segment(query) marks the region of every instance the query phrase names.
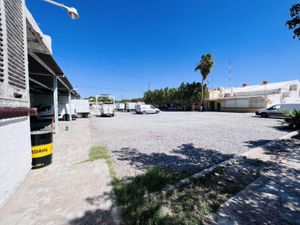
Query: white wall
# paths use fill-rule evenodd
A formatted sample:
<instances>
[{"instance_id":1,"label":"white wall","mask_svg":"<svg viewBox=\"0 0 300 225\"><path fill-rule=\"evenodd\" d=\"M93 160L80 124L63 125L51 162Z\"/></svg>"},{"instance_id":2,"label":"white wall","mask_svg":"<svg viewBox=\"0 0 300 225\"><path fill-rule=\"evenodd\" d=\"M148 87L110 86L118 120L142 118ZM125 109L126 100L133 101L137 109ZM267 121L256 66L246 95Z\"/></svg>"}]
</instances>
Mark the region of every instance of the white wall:
<instances>
[{"instance_id":1,"label":"white wall","mask_svg":"<svg viewBox=\"0 0 300 225\"><path fill-rule=\"evenodd\" d=\"M23 117L21 118L10 119L4 120L0 120L0 207L4 204L13 193L18 186L25 178L27 174L31 167L31 149L30 130L29 117Z\"/></svg>"}]
</instances>

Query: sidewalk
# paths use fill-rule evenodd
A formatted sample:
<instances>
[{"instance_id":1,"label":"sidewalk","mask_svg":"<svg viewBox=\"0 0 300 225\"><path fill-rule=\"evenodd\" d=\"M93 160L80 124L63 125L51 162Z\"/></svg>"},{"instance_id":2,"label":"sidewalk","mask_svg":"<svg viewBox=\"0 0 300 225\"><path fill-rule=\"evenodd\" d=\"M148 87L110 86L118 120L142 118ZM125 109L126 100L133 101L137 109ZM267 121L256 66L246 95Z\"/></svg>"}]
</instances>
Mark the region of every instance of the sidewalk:
<instances>
[{"instance_id":1,"label":"sidewalk","mask_svg":"<svg viewBox=\"0 0 300 225\"><path fill-rule=\"evenodd\" d=\"M219 210L212 224L225 225L276 224L286 225L295 224L300 224L300 140L292 139L285 140L281 140L275 143L256 148L244 154L248 158L271 162L272 166L270 170L263 172L259 178L242 191L225 203Z\"/></svg>"},{"instance_id":2,"label":"sidewalk","mask_svg":"<svg viewBox=\"0 0 300 225\"><path fill-rule=\"evenodd\" d=\"M91 141L89 123L89 119L79 119L76 121L60 123L60 132L54 136L54 149L53 162L50 166L36 170L30 171L26 179L16 192L4 206L0 210L0 225L56 225L67 224L72 225L91 224L102 224L106 225L115 224L113 221L115 211L111 199L112 188L109 175L108 168L105 162L101 160L90 162L82 162L88 159L88 155L91 145ZM65 125L69 125L69 131L64 130Z\"/></svg>"}]
</instances>

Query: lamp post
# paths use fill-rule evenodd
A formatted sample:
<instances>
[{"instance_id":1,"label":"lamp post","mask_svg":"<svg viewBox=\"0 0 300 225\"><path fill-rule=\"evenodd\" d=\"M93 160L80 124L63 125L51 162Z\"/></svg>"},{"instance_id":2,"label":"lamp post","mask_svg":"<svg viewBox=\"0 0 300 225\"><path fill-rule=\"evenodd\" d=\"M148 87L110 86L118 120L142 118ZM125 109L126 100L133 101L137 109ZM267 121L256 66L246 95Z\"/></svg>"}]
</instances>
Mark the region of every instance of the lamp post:
<instances>
[{"instance_id":1,"label":"lamp post","mask_svg":"<svg viewBox=\"0 0 300 225\"><path fill-rule=\"evenodd\" d=\"M264 79L263 84L265 87L264 96L266 104L267 106L267 84L269 83L266 79L265 81Z\"/></svg>"},{"instance_id":2,"label":"lamp post","mask_svg":"<svg viewBox=\"0 0 300 225\"><path fill-rule=\"evenodd\" d=\"M42 0L53 5L55 5L62 8L67 10L68 11L68 15L74 20L79 19L79 14L76 8L72 7L65 6L64 4L55 2L56 1L50 0Z\"/></svg>"}]
</instances>

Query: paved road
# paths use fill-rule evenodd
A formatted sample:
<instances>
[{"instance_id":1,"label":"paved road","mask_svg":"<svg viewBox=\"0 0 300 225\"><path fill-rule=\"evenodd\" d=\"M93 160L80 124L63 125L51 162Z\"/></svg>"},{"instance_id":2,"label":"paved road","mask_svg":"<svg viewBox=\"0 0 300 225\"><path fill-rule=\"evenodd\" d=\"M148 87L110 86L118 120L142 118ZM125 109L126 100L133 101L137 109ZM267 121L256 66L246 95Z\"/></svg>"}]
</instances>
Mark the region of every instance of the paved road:
<instances>
[{"instance_id":1,"label":"paved road","mask_svg":"<svg viewBox=\"0 0 300 225\"><path fill-rule=\"evenodd\" d=\"M88 155L91 145L88 119L83 119L75 121L60 123L60 133L55 135L54 144L54 157L53 164L41 169L31 171L26 179L17 190L4 207L0 209L0 225L83 225L93 225L97 224L110 225L115 224L113 219L117 220L115 207L113 206L111 198L112 190L108 168L105 162L101 160L90 162L82 162L88 159ZM64 130L65 125L69 125L69 131Z\"/></svg>"},{"instance_id":2,"label":"paved road","mask_svg":"<svg viewBox=\"0 0 300 225\"><path fill-rule=\"evenodd\" d=\"M106 146L112 151L116 166L116 170L120 177L124 177L133 176L149 166L156 165L162 165L172 169L179 170L194 169L221 161L234 155L243 153L254 147L283 136L286 132L279 129L282 121L274 119L265 119L256 117L248 113L243 114L239 113L195 112L161 112L160 114L150 115L138 115L131 113L118 113L116 117L112 118L106 118L96 117L92 119L91 126L93 143Z\"/></svg>"}]
</instances>

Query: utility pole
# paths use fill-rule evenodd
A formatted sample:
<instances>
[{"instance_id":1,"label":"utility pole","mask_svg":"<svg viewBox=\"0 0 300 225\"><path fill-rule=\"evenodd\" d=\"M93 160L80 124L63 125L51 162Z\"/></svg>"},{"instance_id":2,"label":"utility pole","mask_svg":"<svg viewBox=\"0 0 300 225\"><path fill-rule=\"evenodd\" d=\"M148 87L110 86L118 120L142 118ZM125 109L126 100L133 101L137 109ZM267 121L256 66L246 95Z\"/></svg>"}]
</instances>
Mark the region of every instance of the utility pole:
<instances>
[{"instance_id":1,"label":"utility pole","mask_svg":"<svg viewBox=\"0 0 300 225\"><path fill-rule=\"evenodd\" d=\"M149 80L148 85L148 91L152 90L151 89L151 82Z\"/></svg>"},{"instance_id":2,"label":"utility pole","mask_svg":"<svg viewBox=\"0 0 300 225\"><path fill-rule=\"evenodd\" d=\"M232 64L230 59L229 61L228 68L229 72L228 70L229 74L229 87L232 87L232 81L231 83L232 79Z\"/></svg>"}]
</instances>

